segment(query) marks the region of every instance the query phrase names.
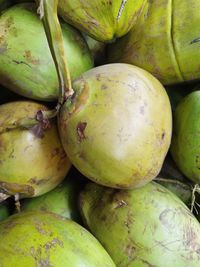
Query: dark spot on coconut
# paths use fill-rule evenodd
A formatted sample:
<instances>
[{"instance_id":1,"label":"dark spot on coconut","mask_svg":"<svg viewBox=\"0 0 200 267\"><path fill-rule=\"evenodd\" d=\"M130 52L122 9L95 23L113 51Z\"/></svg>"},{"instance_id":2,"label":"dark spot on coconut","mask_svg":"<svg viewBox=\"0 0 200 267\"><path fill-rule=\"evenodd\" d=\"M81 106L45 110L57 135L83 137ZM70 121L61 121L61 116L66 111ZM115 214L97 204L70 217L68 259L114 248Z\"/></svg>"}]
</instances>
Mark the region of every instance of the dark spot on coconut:
<instances>
[{"instance_id":1,"label":"dark spot on coconut","mask_svg":"<svg viewBox=\"0 0 200 267\"><path fill-rule=\"evenodd\" d=\"M134 259L136 254L136 250L135 246L134 246L131 244L127 244L125 248L125 252L128 256L129 260L133 260Z\"/></svg>"},{"instance_id":2,"label":"dark spot on coconut","mask_svg":"<svg viewBox=\"0 0 200 267\"><path fill-rule=\"evenodd\" d=\"M200 37L199 37L197 38L196 38L189 43L192 44L200 42Z\"/></svg>"},{"instance_id":3,"label":"dark spot on coconut","mask_svg":"<svg viewBox=\"0 0 200 267\"><path fill-rule=\"evenodd\" d=\"M39 138L43 138L44 136L44 130L41 124L42 123L39 123L35 125L28 130L36 137Z\"/></svg>"},{"instance_id":4,"label":"dark spot on coconut","mask_svg":"<svg viewBox=\"0 0 200 267\"><path fill-rule=\"evenodd\" d=\"M41 179L37 179L37 177L34 177L32 178L27 182L30 182L32 184L39 185L44 184L50 179L52 178Z\"/></svg>"},{"instance_id":5,"label":"dark spot on coconut","mask_svg":"<svg viewBox=\"0 0 200 267\"><path fill-rule=\"evenodd\" d=\"M11 61L17 64L23 64L31 68L31 66L27 63L24 61L13 60Z\"/></svg>"},{"instance_id":6,"label":"dark spot on coconut","mask_svg":"<svg viewBox=\"0 0 200 267\"><path fill-rule=\"evenodd\" d=\"M161 136L161 139L164 140L166 133L164 131Z\"/></svg>"},{"instance_id":7,"label":"dark spot on coconut","mask_svg":"<svg viewBox=\"0 0 200 267\"><path fill-rule=\"evenodd\" d=\"M76 129L77 131L78 138L80 142L85 139L86 139L85 134L84 132L87 125L87 122L79 122Z\"/></svg>"},{"instance_id":8,"label":"dark spot on coconut","mask_svg":"<svg viewBox=\"0 0 200 267\"><path fill-rule=\"evenodd\" d=\"M101 75L100 74L96 74L96 78L98 82L99 81L102 79L100 79Z\"/></svg>"},{"instance_id":9,"label":"dark spot on coconut","mask_svg":"<svg viewBox=\"0 0 200 267\"><path fill-rule=\"evenodd\" d=\"M107 217L104 213L100 218L100 220L105 221L106 221Z\"/></svg>"},{"instance_id":10,"label":"dark spot on coconut","mask_svg":"<svg viewBox=\"0 0 200 267\"><path fill-rule=\"evenodd\" d=\"M59 155L60 151L60 149L58 148L54 148L51 153L51 156L52 158L58 155Z\"/></svg>"},{"instance_id":11,"label":"dark spot on coconut","mask_svg":"<svg viewBox=\"0 0 200 267\"><path fill-rule=\"evenodd\" d=\"M142 259L139 259L143 262L142 263L146 264L147 267L156 267L156 265L153 265L147 261Z\"/></svg>"},{"instance_id":12,"label":"dark spot on coconut","mask_svg":"<svg viewBox=\"0 0 200 267\"><path fill-rule=\"evenodd\" d=\"M57 238L54 238L54 239L46 243L44 246L46 250L50 250L51 248L57 246L55 245L59 245L62 249L64 246L64 245L62 241Z\"/></svg>"},{"instance_id":13,"label":"dark spot on coconut","mask_svg":"<svg viewBox=\"0 0 200 267\"><path fill-rule=\"evenodd\" d=\"M199 164L200 164L200 155L196 155L196 163Z\"/></svg>"},{"instance_id":14,"label":"dark spot on coconut","mask_svg":"<svg viewBox=\"0 0 200 267\"><path fill-rule=\"evenodd\" d=\"M43 235L51 236L52 233L44 229L45 224L44 226L41 222L35 222L35 227L38 232Z\"/></svg>"},{"instance_id":15,"label":"dark spot on coconut","mask_svg":"<svg viewBox=\"0 0 200 267\"><path fill-rule=\"evenodd\" d=\"M107 85L103 84L102 84L101 88L102 90L106 90L108 87Z\"/></svg>"}]
</instances>

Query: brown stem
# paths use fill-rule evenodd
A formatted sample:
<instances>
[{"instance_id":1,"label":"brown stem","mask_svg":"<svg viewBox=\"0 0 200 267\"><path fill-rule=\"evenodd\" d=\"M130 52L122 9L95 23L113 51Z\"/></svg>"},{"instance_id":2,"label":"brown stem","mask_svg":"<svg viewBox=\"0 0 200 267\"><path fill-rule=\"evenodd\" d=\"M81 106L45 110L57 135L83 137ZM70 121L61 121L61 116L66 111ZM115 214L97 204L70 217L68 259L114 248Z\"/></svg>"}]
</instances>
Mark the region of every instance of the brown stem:
<instances>
[{"instance_id":1,"label":"brown stem","mask_svg":"<svg viewBox=\"0 0 200 267\"><path fill-rule=\"evenodd\" d=\"M50 49L55 65L59 81L59 97L58 102L54 110L50 111L44 112L44 118L51 118L56 116L65 99L74 94L74 90L73 92L71 80L64 49L64 44L62 36L62 32L60 24L58 19L57 12L58 0L38 0L39 2L38 12L43 23L46 35Z\"/></svg>"}]
</instances>

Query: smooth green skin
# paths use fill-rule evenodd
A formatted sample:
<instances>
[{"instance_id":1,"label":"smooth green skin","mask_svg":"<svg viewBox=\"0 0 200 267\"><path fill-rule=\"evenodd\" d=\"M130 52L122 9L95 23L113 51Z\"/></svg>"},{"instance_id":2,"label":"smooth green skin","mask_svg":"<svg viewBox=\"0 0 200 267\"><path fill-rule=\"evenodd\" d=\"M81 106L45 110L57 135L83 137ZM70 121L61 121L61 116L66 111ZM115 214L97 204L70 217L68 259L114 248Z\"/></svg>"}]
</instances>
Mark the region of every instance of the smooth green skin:
<instances>
[{"instance_id":1,"label":"smooth green skin","mask_svg":"<svg viewBox=\"0 0 200 267\"><path fill-rule=\"evenodd\" d=\"M189 6L187 0L162 0L158 1L150 1L149 8L141 17L137 25L124 37L111 46L107 53L109 62L122 62L132 64L140 67L150 72L164 84L172 84L185 81L199 79L200 75L199 63L200 61L199 42L191 42L199 37L200 13L199 14L200 4L200 0L191 0Z\"/></svg>"},{"instance_id":2,"label":"smooth green skin","mask_svg":"<svg viewBox=\"0 0 200 267\"><path fill-rule=\"evenodd\" d=\"M49 49L44 30L43 25L36 13L36 8L35 4L29 3L14 5L2 15L0 19L0 83L6 87L21 95L29 98L47 101L51 101L58 98L58 80L54 63ZM69 25L63 23L62 25L65 50L68 64L72 79L74 79L87 70L93 67L93 60L91 56L87 45L80 33Z\"/></svg>"},{"instance_id":3,"label":"smooth green skin","mask_svg":"<svg viewBox=\"0 0 200 267\"><path fill-rule=\"evenodd\" d=\"M174 129L171 147L171 153L174 160L179 168L188 178L197 183L200 183L200 141L199 137L200 127L200 120L199 116L200 110L200 91L195 91L184 98L179 104L175 112L174 117Z\"/></svg>"},{"instance_id":4,"label":"smooth green skin","mask_svg":"<svg viewBox=\"0 0 200 267\"><path fill-rule=\"evenodd\" d=\"M71 1L67 0L59 0L58 9L59 15L66 21L73 25L77 28L89 35L95 39L103 42L112 40L117 37L120 37L126 34L136 22L141 13L142 10L147 3L147 0L138 0L126 1L123 9L120 8L124 1L120 0L83 0L75 0ZM118 17L118 13L122 13L120 17Z\"/></svg>"},{"instance_id":5,"label":"smooth green skin","mask_svg":"<svg viewBox=\"0 0 200 267\"><path fill-rule=\"evenodd\" d=\"M143 187L133 190L118 190L105 188L95 184L89 184L81 194L80 202L83 218L86 224L91 231L102 244L111 256L118 267L152 267L199 267L199 263L200 257L199 253L200 249L200 227L199 223L182 201L161 185L151 182Z\"/></svg>"},{"instance_id":6,"label":"smooth green skin","mask_svg":"<svg viewBox=\"0 0 200 267\"><path fill-rule=\"evenodd\" d=\"M9 210L7 206L0 203L0 221L2 221L8 218L10 214Z\"/></svg>"},{"instance_id":7,"label":"smooth green skin","mask_svg":"<svg viewBox=\"0 0 200 267\"><path fill-rule=\"evenodd\" d=\"M44 132L44 136L40 137L36 134L39 131L31 129L25 129L17 128L0 134L0 189L4 189L9 194L14 195L19 193L23 196L29 197L41 195L55 188L66 176L71 166L71 164L64 151L59 138L55 121L51 121L50 127ZM0 126L15 123L23 118L34 118L38 110L46 110L46 106L30 101L19 101L17 102L13 102L6 104L0 106Z\"/></svg>"},{"instance_id":8,"label":"smooth green skin","mask_svg":"<svg viewBox=\"0 0 200 267\"><path fill-rule=\"evenodd\" d=\"M34 198L25 199L21 201L21 211L46 211L53 212L66 218L71 219L77 222L81 221L78 208L78 197L81 185L77 184L77 182L76 177L70 176L68 175L64 182L59 185L53 190L41 196Z\"/></svg>"},{"instance_id":9,"label":"smooth green skin","mask_svg":"<svg viewBox=\"0 0 200 267\"><path fill-rule=\"evenodd\" d=\"M1 240L0 247L0 267L9 267L14 266L18 267L37 266L66 267L113 267L115 266L108 254L96 239L85 229L71 220L67 220L57 215L43 212L22 212L22 213L12 216L0 224L0 236Z\"/></svg>"},{"instance_id":10,"label":"smooth green skin","mask_svg":"<svg viewBox=\"0 0 200 267\"><path fill-rule=\"evenodd\" d=\"M95 68L85 73L73 83L73 88L77 92L75 97L70 100L66 101L61 110L58 119L58 126L62 143L65 150L72 163L83 175L100 184L116 188L129 188L143 185L153 179L159 172L169 147L171 137L172 119L170 103L166 93L162 86L152 75L141 69L127 64L111 64ZM85 129L81 128L85 125Z\"/></svg>"}]
</instances>

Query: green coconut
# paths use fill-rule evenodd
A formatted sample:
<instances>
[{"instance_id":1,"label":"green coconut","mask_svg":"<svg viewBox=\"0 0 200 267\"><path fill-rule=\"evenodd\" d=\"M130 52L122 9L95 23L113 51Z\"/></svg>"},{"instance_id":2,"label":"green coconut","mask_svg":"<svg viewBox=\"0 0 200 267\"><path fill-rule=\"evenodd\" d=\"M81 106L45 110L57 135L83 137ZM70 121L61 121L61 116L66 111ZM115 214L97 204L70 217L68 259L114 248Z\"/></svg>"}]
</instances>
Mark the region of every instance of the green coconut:
<instances>
[{"instance_id":1,"label":"green coconut","mask_svg":"<svg viewBox=\"0 0 200 267\"><path fill-rule=\"evenodd\" d=\"M58 97L58 88L59 88L55 66L49 49L42 23L36 13L36 6L32 3L26 3L13 6L1 15L0 20L0 83L6 87L23 96L33 99L48 101L56 100ZM62 24L63 37L65 52L68 57L68 63L72 79L76 78L82 73L93 67L93 60L91 56L87 45L81 34L76 30L65 23Z\"/></svg>"},{"instance_id":2,"label":"green coconut","mask_svg":"<svg viewBox=\"0 0 200 267\"><path fill-rule=\"evenodd\" d=\"M73 173L70 172L67 176L65 180L54 189L49 192L38 197L33 198L25 199L21 201L21 211L46 211L53 212L62 216L66 218L71 219L75 221L80 222L81 220L78 208L78 198L80 190L81 190L82 184L78 178L77 180L77 174L73 172Z\"/></svg>"},{"instance_id":3,"label":"green coconut","mask_svg":"<svg viewBox=\"0 0 200 267\"><path fill-rule=\"evenodd\" d=\"M8 208L7 205L6 205L2 203L0 203L0 221L2 221L9 217L10 213Z\"/></svg>"},{"instance_id":4,"label":"green coconut","mask_svg":"<svg viewBox=\"0 0 200 267\"><path fill-rule=\"evenodd\" d=\"M29 197L41 195L51 190L63 181L71 166L71 164L64 151L59 138L55 119L48 123L45 130L43 130L44 125L39 122L33 126L29 123L29 120L33 119L39 111L43 111L48 110L46 106L30 101L19 101L0 105L0 192L3 192L9 195L15 195L17 194L24 197Z\"/></svg>"},{"instance_id":5,"label":"green coconut","mask_svg":"<svg viewBox=\"0 0 200 267\"><path fill-rule=\"evenodd\" d=\"M199 66L200 62L199 44L200 38L199 32L200 18L200 0L191 0L189 3L188 0L160 0L158 1L149 1L149 5L148 10L144 12L136 26L124 37L111 46L108 52L108 56L109 62L122 62L132 64L140 67L149 71L164 84L172 84L180 82L199 79L200 75L200 70Z\"/></svg>"},{"instance_id":6,"label":"green coconut","mask_svg":"<svg viewBox=\"0 0 200 267\"><path fill-rule=\"evenodd\" d=\"M65 220L64 218L52 213L38 212L22 212L22 213L12 216L8 219L0 223L0 236L1 240L0 247L0 266L12 266L21 267L34 266L79 267L113 267L115 266L108 254L101 245L87 230L70 220Z\"/></svg>"},{"instance_id":7,"label":"green coconut","mask_svg":"<svg viewBox=\"0 0 200 267\"><path fill-rule=\"evenodd\" d=\"M59 0L58 9L59 15L65 20L76 27L89 35L95 39L101 41L108 41L112 40L117 37L120 37L126 34L136 22L143 8L147 4L147 0L134 0L130 1L122 0L92 0L94 1L86 0L83 1L79 0L68 1L66 0Z\"/></svg>"},{"instance_id":8,"label":"green coconut","mask_svg":"<svg viewBox=\"0 0 200 267\"><path fill-rule=\"evenodd\" d=\"M81 194L80 203L83 219L90 230L103 245L110 255L118 267L122 267L126 266L133 267L189 267L199 267L200 253L200 224L183 202L172 193L162 186L152 181L143 187L133 190L120 190L105 188L96 184L90 183Z\"/></svg>"},{"instance_id":9,"label":"green coconut","mask_svg":"<svg viewBox=\"0 0 200 267\"><path fill-rule=\"evenodd\" d=\"M171 109L168 97L163 87L152 75L141 69L127 64L111 64L94 68L80 76L73 84L75 94L65 102L61 109L58 119L58 126L63 146L72 163L83 175L100 184L116 188L128 188L140 186L150 181L159 173L170 144L172 123Z\"/></svg>"},{"instance_id":10,"label":"green coconut","mask_svg":"<svg viewBox=\"0 0 200 267\"><path fill-rule=\"evenodd\" d=\"M179 168L186 177L199 184L200 180L200 141L199 137L200 127L200 121L199 117L200 111L200 91L198 90L188 95L180 102L175 111L174 118L174 129L171 148L171 153L174 160Z\"/></svg>"}]
</instances>

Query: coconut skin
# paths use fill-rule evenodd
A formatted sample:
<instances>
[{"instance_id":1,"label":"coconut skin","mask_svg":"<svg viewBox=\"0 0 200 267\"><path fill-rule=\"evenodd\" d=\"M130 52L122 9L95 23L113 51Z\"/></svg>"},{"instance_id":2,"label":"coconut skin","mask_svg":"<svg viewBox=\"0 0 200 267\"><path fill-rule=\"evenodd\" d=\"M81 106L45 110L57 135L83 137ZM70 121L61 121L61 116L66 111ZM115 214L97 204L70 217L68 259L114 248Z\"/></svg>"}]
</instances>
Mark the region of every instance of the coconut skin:
<instances>
[{"instance_id":1,"label":"coconut skin","mask_svg":"<svg viewBox=\"0 0 200 267\"><path fill-rule=\"evenodd\" d=\"M183 202L172 193L162 186L152 181L143 187L132 190L119 190L107 188L101 186L93 183L88 184L80 196L80 205L83 218L88 228L93 234L102 244L108 252L118 267L145 267L149 266L162 267L198 267L200 258L200 224Z\"/></svg>"},{"instance_id":2,"label":"coconut skin","mask_svg":"<svg viewBox=\"0 0 200 267\"><path fill-rule=\"evenodd\" d=\"M157 1L149 1L149 6L148 8L139 19L137 24L128 34L111 45L107 52L108 58L108 62L122 62L132 64L140 67L148 71L160 80L162 84L172 84L199 79L200 75L199 65L200 59L199 46L200 2L199 0L191 0L189 6L187 0L161 0Z\"/></svg>"},{"instance_id":3,"label":"coconut skin","mask_svg":"<svg viewBox=\"0 0 200 267\"><path fill-rule=\"evenodd\" d=\"M78 207L78 196L82 187L82 183L78 180L75 174L70 172L67 176L65 180L54 189L49 192L38 197L25 199L20 202L21 206L21 211L42 211L53 212L66 218L73 220L77 222L81 222L80 213Z\"/></svg>"},{"instance_id":4,"label":"coconut skin","mask_svg":"<svg viewBox=\"0 0 200 267\"><path fill-rule=\"evenodd\" d=\"M47 110L46 106L30 101L19 101L6 104L0 105L0 128L4 130L0 135L0 190L10 195L20 194L21 197L31 197L43 194L55 188L66 176L71 166L71 164L64 151L60 141L55 120L51 121L48 129L41 131L39 124L33 127L23 128L17 126L10 130L6 130L7 125L16 125L20 120L25 119L34 118L39 110Z\"/></svg>"},{"instance_id":5,"label":"coconut skin","mask_svg":"<svg viewBox=\"0 0 200 267\"><path fill-rule=\"evenodd\" d=\"M0 203L0 221L2 221L8 218L10 214L9 208L7 207L8 206L2 203Z\"/></svg>"},{"instance_id":6,"label":"coconut skin","mask_svg":"<svg viewBox=\"0 0 200 267\"><path fill-rule=\"evenodd\" d=\"M22 3L14 6L7 10L1 15L0 22L0 83L6 87L21 95L31 99L47 101L57 100L59 87L56 70L49 48L42 22L36 12L36 5L33 3ZM68 60L68 64L72 79L79 77L79 75L93 67L93 60L86 43L81 34L71 26L64 23L62 23L62 30L65 53Z\"/></svg>"},{"instance_id":7,"label":"coconut skin","mask_svg":"<svg viewBox=\"0 0 200 267\"><path fill-rule=\"evenodd\" d=\"M0 245L0 266L14 266L18 267L37 266L76 267L82 266L85 267L115 267L115 265L105 250L97 240L86 230L71 220L67 220L62 217L52 213L38 212L22 212L19 214L12 216L0 224L0 237L2 241Z\"/></svg>"},{"instance_id":8,"label":"coconut skin","mask_svg":"<svg viewBox=\"0 0 200 267\"><path fill-rule=\"evenodd\" d=\"M117 37L120 37L124 35L133 27L141 13L145 5L147 5L147 0L134 0L130 1L112 0L92 0L94 1L86 0L83 1L79 0L75 0L71 1L67 0L59 0L58 7L58 12L61 17L66 21L95 39L103 42L112 40Z\"/></svg>"},{"instance_id":9,"label":"coconut skin","mask_svg":"<svg viewBox=\"0 0 200 267\"><path fill-rule=\"evenodd\" d=\"M172 120L171 109L168 97L163 87L152 75L141 69L127 64L111 64L95 68L85 73L73 83L73 87L76 93L70 100L66 101L61 110L58 119L58 126L62 143L65 150L71 162L83 175L100 184L116 188L128 188L141 186L150 181L157 175L160 170L170 144L172 127Z\"/></svg>"},{"instance_id":10,"label":"coconut skin","mask_svg":"<svg viewBox=\"0 0 200 267\"><path fill-rule=\"evenodd\" d=\"M199 117L200 107L200 91L198 90L188 95L183 99L181 101L177 107L175 111L174 118L174 129L171 147L170 148L171 154L174 160L179 168L185 176L196 183L200 183L200 159L199 155L200 145L199 135L200 127L200 121Z\"/></svg>"}]
</instances>

